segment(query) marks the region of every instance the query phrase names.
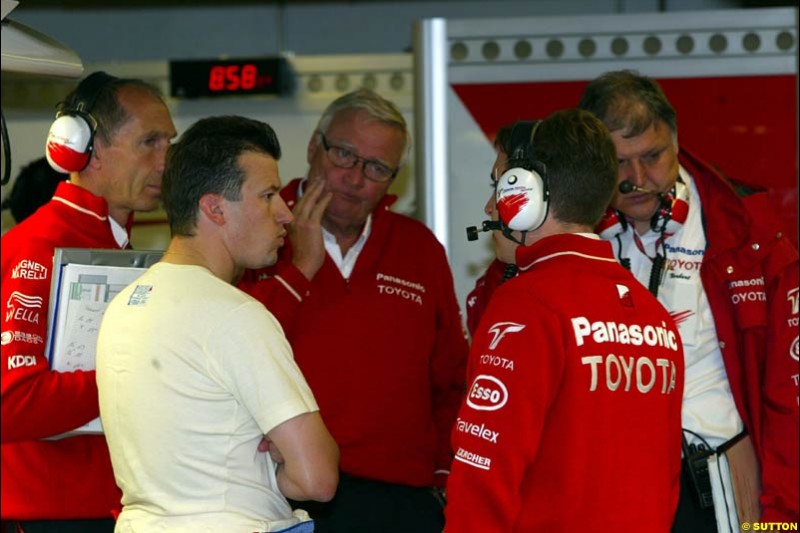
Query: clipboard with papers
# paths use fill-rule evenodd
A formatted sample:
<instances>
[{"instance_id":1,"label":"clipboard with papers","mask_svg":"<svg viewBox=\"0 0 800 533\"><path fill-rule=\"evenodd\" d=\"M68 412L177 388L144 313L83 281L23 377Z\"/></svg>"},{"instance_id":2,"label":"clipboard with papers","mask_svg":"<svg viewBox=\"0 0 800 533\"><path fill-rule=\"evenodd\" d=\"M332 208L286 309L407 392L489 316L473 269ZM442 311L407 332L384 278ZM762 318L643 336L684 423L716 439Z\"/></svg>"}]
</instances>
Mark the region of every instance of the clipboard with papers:
<instances>
[{"instance_id":1,"label":"clipboard with papers","mask_svg":"<svg viewBox=\"0 0 800 533\"><path fill-rule=\"evenodd\" d=\"M718 533L738 533L741 529L741 524L759 522L761 515L760 498L761 490L759 462L750 436L742 432L719 447L708 459L709 471L713 473L710 478Z\"/></svg>"},{"instance_id":2,"label":"clipboard with papers","mask_svg":"<svg viewBox=\"0 0 800 533\"><path fill-rule=\"evenodd\" d=\"M163 251L104 250L100 249L55 248L48 320L48 332L45 351L51 369L60 372L72 372L78 370L94 370L97 338L102 317L110 301L123 289L143 274L146 269L161 258ZM54 438L86 434L102 434L102 427L99 417L83 426Z\"/></svg>"}]
</instances>

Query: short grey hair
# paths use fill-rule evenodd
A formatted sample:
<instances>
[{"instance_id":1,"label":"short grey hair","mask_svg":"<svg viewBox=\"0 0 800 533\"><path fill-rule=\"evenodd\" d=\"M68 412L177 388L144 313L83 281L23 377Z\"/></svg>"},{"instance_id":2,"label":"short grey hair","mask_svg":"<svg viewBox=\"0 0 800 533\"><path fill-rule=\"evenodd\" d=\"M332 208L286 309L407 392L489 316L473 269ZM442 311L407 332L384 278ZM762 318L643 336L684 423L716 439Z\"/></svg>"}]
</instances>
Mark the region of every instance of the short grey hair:
<instances>
[{"instance_id":1,"label":"short grey hair","mask_svg":"<svg viewBox=\"0 0 800 533\"><path fill-rule=\"evenodd\" d=\"M399 166L404 166L411 146L411 136L405 119L396 105L389 100L382 97L372 90L365 88L361 88L338 97L324 111L317 125L316 131L320 133L325 134L334 118L340 112L350 110L365 110L374 120L399 128L403 133L405 141Z\"/></svg>"}]
</instances>

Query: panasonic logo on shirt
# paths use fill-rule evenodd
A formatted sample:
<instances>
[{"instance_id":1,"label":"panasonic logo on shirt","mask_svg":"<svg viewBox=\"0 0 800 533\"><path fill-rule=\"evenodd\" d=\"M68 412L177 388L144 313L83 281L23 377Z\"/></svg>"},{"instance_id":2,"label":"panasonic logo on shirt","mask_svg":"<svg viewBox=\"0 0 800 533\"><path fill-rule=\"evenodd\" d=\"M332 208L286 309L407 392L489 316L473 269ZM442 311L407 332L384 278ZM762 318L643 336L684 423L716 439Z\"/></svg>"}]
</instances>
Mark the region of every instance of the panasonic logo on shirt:
<instances>
[{"instance_id":1,"label":"panasonic logo on shirt","mask_svg":"<svg viewBox=\"0 0 800 533\"><path fill-rule=\"evenodd\" d=\"M591 322L585 317L577 317L571 319L577 346L582 346L588 337L597 344L609 342L637 346L643 345L664 347L677 352L679 348L677 334L662 321L660 325L655 325L648 324L644 325L619 323L611 321L599 321Z\"/></svg>"}]
</instances>

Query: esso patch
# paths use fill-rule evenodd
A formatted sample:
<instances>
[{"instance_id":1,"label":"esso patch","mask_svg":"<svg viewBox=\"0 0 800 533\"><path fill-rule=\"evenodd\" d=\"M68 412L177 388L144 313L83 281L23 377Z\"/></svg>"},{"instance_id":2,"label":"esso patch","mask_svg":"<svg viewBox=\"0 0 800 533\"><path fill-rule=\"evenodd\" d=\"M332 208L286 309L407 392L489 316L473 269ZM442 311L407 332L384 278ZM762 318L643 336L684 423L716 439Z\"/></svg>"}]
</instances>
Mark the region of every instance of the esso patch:
<instances>
[{"instance_id":1,"label":"esso patch","mask_svg":"<svg viewBox=\"0 0 800 533\"><path fill-rule=\"evenodd\" d=\"M508 400L508 391L503 382L493 376L485 375L480 375L476 377L471 386L467 398L467 405L476 410L483 411L491 411L498 410L504 406Z\"/></svg>"}]
</instances>

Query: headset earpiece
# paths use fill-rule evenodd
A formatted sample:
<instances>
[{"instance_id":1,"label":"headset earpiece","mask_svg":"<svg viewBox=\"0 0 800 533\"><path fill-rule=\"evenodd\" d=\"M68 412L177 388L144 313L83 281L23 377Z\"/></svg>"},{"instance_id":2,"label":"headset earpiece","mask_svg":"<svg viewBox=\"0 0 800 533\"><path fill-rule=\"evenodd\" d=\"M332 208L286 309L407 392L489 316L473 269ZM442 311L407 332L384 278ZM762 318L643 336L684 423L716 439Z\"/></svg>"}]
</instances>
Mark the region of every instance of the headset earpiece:
<instances>
[{"instance_id":1,"label":"headset earpiece","mask_svg":"<svg viewBox=\"0 0 800 533\"><path fill-rule=\"evenodd\" d=\"M533 140L540 121L533 122L519 122L513 129L511 135L511 151L509 159L510 168L498 179L496 186L496 203L500 220L509 230L522 232L532 231L541 226L546 218L549 207L549 193L546 182L546 169L543 163L535 160L533 156Z\"/></svg>"},{"instance_id":2,"label":"headset earpiece","mask_svg":"<svg viewBox=\"0 0 800 533\"><path fill-rule=\"evenodd\" d=\"M117 78L109 75L104 72L96 72L84 79L76 89L72 105L62 104L48 133L46 145L46 158L53 169L65 173L80 171L88 165L93 147L94 136L97 128L97 122L91 113L97 98L102 88Z\"/></svg>"},{"instance_id":3,"label":"headset earpiece","mask_svg":"<svg viewBox=\"0 0 800 533\"><path fill-rule=\"evenodd\" d=\"M543 223L547 213L548 205L543 177L535 170L518 167L510 169L503 174L497 182L496 195L497 207L500 219L506 227L514 231L531 231L537 228Z\"/></svg>"},{"instance_id":4,"label":"headset earpiece","mask_svg":"<svg viewBox=\"0 0 800 533\"><path fill-rule=\"evenodd\" d=\"M604 240L609 240L617 235L626 231L628 224L624 216L616 210L609 206L594 231Z\"/></svg>"},{"instance_id":5,"label":"headset earpiece","mask_svg":"<svg viewBox=\"0 0 800 533\"><path fill-rule=\"evenodd\" d=\"M94 130L86 118L75 114L59 115L51 126L48 135L46 150L47 160L52 168L60 172L67 173L74 171L79 171L86 167L91 156L93 141Z\"/></svg>"},{"instance_id":6,"label":"headset earpiece","mask_svg":"<svg viewBox=\"0 0 800 533\"><path fill-rule=\"evenodd\" d=\"M656 232L663 232L668 235L676 233L686 221L689 209L688 200L689 188L681 181L676 181L672 192L660 194L660 205L650 220L650 228ZM624 215L610 206L594 230L603 240L608 240L627 230L629 223Z\"/></svg>"},{"instance_id":7,"label":"headset earpiece","mask_svg":"<svg viewBox=\"0 0 800 533\"><path fill-rule=\"evenodd\" d=\"M666 234L675 234L685 222L688 216L689 207L688 204L688 187L681 181L676 181L675 185L670 193L666 194L661 197L661 205L651 220L651 229L657 232L662 232Z\"/></svg>"}]
</instances>

